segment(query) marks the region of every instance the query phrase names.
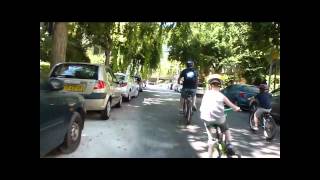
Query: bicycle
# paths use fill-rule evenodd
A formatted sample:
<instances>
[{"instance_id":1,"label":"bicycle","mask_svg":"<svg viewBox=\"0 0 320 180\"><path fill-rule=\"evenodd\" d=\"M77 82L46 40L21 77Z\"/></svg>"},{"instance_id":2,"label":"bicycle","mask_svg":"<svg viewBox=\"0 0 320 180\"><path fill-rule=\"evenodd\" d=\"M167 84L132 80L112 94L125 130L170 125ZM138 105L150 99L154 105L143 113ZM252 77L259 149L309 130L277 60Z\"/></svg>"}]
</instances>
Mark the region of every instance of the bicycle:
<instances>
[{"instance_id":1,"label":"bicycle","mask_svg":"<svg viewBox=\"0 0 320 180\"><path fill-rule=\"evenodd\" d=\"M189 89L184 89L185 96L183 98L184 102L183 103L183 112L185 119L186 125L192 124L191 123L191 118L193 114L192 108L193 92Z\"/></svg>"},{"instance_id":2,"label":"bicycle","mask_svg":"<svg viewBox=\"0 0 320 180\"><path fill-rule=\"evenodd\" d=\"M241 153L238 151L236 149L234 153L232 153L228 151L225 137L224 133L222 133L220 128L217 124L211 126L215 128L215 135L216 139L214 144L213 147L212 156L209 157L213 157L213 155L216 151L218 154L217 158L227 157L228 158L241 158ZM226 118L227 118L227 113L234 110L231 109L233 108L228 108L224 110ZM209 152L210 154L210 151Z\"/></svg>"},{"instance_id":3,"label":"bicycle","mask_svg":"<svg viewBox=\"0 0 320 180\"><path fill-rule=\"evenodd\" d=\"M271 114L269 113L271 112L265 112L260 116L262 117L258 117L258 127L262 127L263 129L264 135L267 141L270 141L275 137L276 133L276 123ZM253 132L257 132L253 129L254 125L254 114L256 111L256 109L252 110L249 117L249 124L250 128Z\"/></svg>"}]
</instances>

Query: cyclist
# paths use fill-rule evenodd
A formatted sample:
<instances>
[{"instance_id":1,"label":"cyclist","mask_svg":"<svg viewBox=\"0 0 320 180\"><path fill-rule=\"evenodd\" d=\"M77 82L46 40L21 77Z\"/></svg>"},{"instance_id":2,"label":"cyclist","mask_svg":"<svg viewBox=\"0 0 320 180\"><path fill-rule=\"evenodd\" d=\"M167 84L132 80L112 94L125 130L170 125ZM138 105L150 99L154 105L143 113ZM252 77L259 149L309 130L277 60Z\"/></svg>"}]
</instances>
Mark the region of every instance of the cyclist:
<instances>
[{"instance_id":1,"label":"cyclist","mask_svg":"<svg viewBox=\"0 0 320 180\"><path fill-rule=\"evenodd\" d=\"M231 144L231 136L226 119L224 112L224 103L230 107L235 111L240 111L240 107L235 105L225 96L220 92L220 88L222 83L221 76L216 73L208 78L209 90L206 91L202 99L200 110L200 117L203 121L208 135L208 142L209 156L213 155L212 154L214 142L211 134L213 133L212 130L213 130L212 125L218 125L222 131L225 135L228 153L233 154L235 153Z\"/></svg>"},{"instance_id":2,"label":"cyclist","mask_svg":"<svg viewBox=\"0 0 320 180\"><path fill-rule=\"evenodd\" d=\"M270 112L272 105L271 107L272 95L268 92L268 88L269 89L267 84L261 84L259 85L260 93L258 94L252 99L251 100L250 104L252 104L253 101L256 101L257 103L257 109L254 114L254 125L253 130L257 131L258 129L258 118L260 118L262 114L266 112Z\"/></svg>"},{"instance_id":3,"label":"cyclist","mask_svg":"<svg viewBox=\"0 0 320 180\"><path fill-rule=\"evenodd\" d=\"M195 111L197 110L196 105L196 92L198 84L198 73L194 67L194 62L190 59L186 62L187 68L182 71L178 79L178 84L180 84L181 77L182 78L184 78L183 85L182 90L181 88L180 106L180 113L183 113L183 108L182 110L183 104L183 97L185 97L185 92L188 90L192 91L193 98L192 102L193 106L193 110Z\"/></svg>"}]
</instances>

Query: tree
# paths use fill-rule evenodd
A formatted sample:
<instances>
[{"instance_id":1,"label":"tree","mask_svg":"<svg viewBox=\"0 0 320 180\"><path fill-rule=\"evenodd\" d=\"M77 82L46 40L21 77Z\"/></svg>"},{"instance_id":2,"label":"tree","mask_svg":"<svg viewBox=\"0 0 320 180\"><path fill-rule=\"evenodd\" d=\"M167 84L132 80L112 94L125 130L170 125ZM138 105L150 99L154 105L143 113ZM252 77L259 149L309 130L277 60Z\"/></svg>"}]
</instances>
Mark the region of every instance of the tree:
<instances>
[{"instance_id":1,"label":"tree","mask_svg":"<svg viewBox=\"0 0 320 180\"><path fill-rule=\"evenodd\" d=\"M55 22L53 28L53 33L52 52L52 60L50 63L50 67L54 67L52 66L54 65L61 62L65 62L66 58L66 53L68 38L67 27L67 23L65 22Z\"/></svg>"},{"instance_id":2,"label":"tree","mask_svg":"<svg viewBox=\"0 0 320 180\"><path fill-rule=\"evenodd\" d=\"M89 40L91 45L98 45L104 49L105 55L105 64L106 66L110 66L110 60L113 43L112 35L114 32L114 27L115 23L114 22L102 23L90 23L92 22L87 23L81 22L83 23L79 23L82 28L86 38Z\"/></svg>"}]
</instances>

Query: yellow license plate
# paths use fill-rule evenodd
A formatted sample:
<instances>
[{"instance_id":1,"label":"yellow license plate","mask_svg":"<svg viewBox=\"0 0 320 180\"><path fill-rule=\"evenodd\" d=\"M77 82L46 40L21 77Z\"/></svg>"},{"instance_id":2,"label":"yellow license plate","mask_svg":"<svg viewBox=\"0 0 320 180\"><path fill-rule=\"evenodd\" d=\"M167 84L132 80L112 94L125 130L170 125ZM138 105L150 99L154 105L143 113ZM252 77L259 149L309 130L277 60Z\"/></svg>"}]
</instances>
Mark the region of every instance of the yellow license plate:
<instances>
[{"instance_id":1,"label":"yellow license plate","mask_svg":"<svg viewBox=\"0 0 320 180\"><path fill-rule=\"evenodd\" d=\"M81 85L65 85L64 88L65 91L79 92L83 92L84 90L83 86Z\"/></svg>"}]
</instances>

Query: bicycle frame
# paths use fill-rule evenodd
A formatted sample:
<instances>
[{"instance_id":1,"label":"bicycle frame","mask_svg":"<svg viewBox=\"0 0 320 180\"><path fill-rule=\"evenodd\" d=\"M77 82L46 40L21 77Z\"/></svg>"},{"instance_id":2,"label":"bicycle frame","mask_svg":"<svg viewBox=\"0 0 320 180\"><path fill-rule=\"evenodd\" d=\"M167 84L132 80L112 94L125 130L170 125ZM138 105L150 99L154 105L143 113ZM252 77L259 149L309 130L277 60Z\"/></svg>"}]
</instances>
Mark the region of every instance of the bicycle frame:
<instances>
[{"instance_id":1,"label":"bicycle frame","mask_svg":"<svg viewBox=\"0 0 320 180\"><path fill-rule=\"evenodd\" d=\"M193 97L191 93L187 91L186 94L186 95L187 96L183 97L184 101L183 106L183 110L186 121L186 124L190 124L191 122L191 117L193 113L192 108L192 101ZM190 113L190 117L188 117L189 115Z\"/></svg>"}]
</instances>

